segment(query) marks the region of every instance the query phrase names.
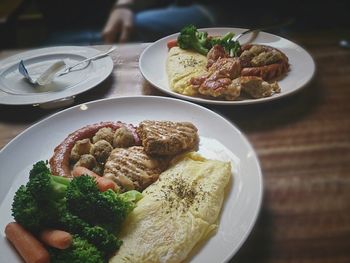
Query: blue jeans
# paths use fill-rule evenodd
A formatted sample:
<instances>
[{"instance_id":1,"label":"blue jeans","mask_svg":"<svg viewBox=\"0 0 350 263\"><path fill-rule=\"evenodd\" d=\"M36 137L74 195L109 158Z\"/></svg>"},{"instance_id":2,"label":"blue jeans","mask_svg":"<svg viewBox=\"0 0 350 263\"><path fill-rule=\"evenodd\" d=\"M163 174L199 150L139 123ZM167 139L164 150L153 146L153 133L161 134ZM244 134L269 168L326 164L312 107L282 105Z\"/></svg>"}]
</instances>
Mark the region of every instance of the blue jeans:
<instances>
[{"instance_id":1,"label":"blue jeans","mask_svg":"<svg viewBox=\"0 0 350 263\"><path fill-rule=\"evenodd\" d=\"M174 6L172 5L168 7L144 11L137 13L135 17L135 28L134 41L151 42L163 37L180 31L185 25L192 24L200 28L215 26L215 20L209 10L204 7L199 5L181 6Z\"/></svg>"},{"instance_id":2,"label":"blue jeans","mask_svg":"<svg viewBox=\"0 0 350 263\"><path fill-rule=\"evenodd\" d=\"M135 27L131 41L147 42L151 42L168 35L179 31L186 25L191 24L195 25L199 28L206 27L210 27L215 25L214 19L209 10L200 5L180 6L174 6L172 5L167 7L149 10L141 11L135 14ZM45 44L48 45L84 45L101 44L102 42L101 32L102 28L94 29L82 29L66 30L58 32L52 32Z\"/></svg>"}]
</instances>

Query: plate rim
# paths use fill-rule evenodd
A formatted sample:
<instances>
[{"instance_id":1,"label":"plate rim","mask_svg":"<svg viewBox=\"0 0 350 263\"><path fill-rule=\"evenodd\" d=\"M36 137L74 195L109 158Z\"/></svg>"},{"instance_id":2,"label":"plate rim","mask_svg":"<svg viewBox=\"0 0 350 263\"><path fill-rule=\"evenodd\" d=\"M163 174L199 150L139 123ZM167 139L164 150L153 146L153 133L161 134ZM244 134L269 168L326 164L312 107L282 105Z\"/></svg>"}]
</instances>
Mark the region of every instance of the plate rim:
<instances>
[{"instance_id":1,"label":"plate rim","mask_svg":"<svg viewBox=\"0 0 350 263\"><path fill-rule=\"evenodd\" d=\"M174 103L180 103L192 105L192 107L196 107L215 116L225 122L233 129L237 132L242 140L245 146L249 149L253 156L254 162L257 168L258 197L254 208L254 214L251 218L250 223L246 228L246 230L240 239L236 246L226 257L222 262L227 262L233 258L234 256L240 249L246 241L250 234L251 234L254 227L260 214L264 196L263 194L264 184L263 175L260 162L257 153L245 134L231 121L224 116L219 114L218 113L203 106L186 100L181 100L177 98L157 96L150 95L148 96L138 95L140 96L123 96L111 98L105 98L87 102L76 105L62 110L48 116L42 119L28 127L16 136L5 145L0 151L0 158L8 148L12 146L12 144L21 139L24 134L30 130L53 118L68 111L72 111L82 106L83 104L88 106L92 104L96 105L102 103L102 104L106 101L115 101L127 99L150 99L170 101L174 101ZM8 195L9 189L4 195L5 197ZM1 199L1 204L2 204L5 199ZM220 215L223 211L222 209Z\"/></svg>"},{"instance_id":2,"label":"plate rim","mask_svg":"<svg viewBox=\"0 0 350 263\"><path fill-rule=\"evenodd\" d=\"M0 73L4 71L11 65L15 62L14 61L22 58L27 59L31 59L45 55L54 55L57 53L62 53L66 52L67 54L82 55L78 53L74 53L75 50L80 51L78 50L90 52L92 56L98 54L100 50L92 46L82 46L66 45L64 46L52 46L48 47L38 48L31 49L14 54L0 60ZM50 103L54 103L61 100L65 99L69 97L73 98L80 94L85 92L95 87L100 84L110 76L113 71L114 67L114 63L110 55L108 55L98 61L103 61L107 68L104 74L97 75L97 79L96 77L91 84L85 80L81 82L76 84L77 85L87 86L88 87L78 89L80 90L75 92L71 94L67 94L63 96L54 96L54 98L48 99L44 99L40 100L33 98L31 102L8 102L0 99L0 105L14 106L27 105L32 105L32 106ZM8 96L22 97L24 96L28 97L34 95L20 95L8 94L0 89L0 93L4 93ZM64 93L67 89L62 90L56 93L57 94ZM51 96L43 93L42 96ZM41 94L35 94L39 97ZM90 85L84 84L86 82Z\"/></svg>"},{"instance_id":3,"label":"plate rim","mask_svg":"<svg viewBox=\"0 0 350 263\"><path fill-rule=\"evenodd\" d=\"M169 38L178 36L181 32L174 33L167 36L161 38L156 41L149 44L142 52L139 59L139 69L142 75L147 81L147 82L160 91L165 93L171 96L175 97L189 101L206 104L213 105L229 105L233 106L238 105L243 105L258 104L273 101L287 97L294 94L309 85L314 78L316 71L316 64L312 56L307 49L296 43L286 38L270 33L263 31L259 32L274 37L278 37L282 39L290 42L296 46L306 54L308 58L311 63L311 73L307 81L301 86L286 93L280 93L276 96L272 96L258 99L239 100L235 101L213 100L197 97L187 96L170 90L170 86L168 89L164 89L155 85L151 79L145 73L141 64L144 59L145 54L155 45ZM230 27L210 27L208 28L200 28L197 30L202 31L218 30L231 31L235 30L242 31L247 30L246 28Z\"/></svg>"}]
</instances>

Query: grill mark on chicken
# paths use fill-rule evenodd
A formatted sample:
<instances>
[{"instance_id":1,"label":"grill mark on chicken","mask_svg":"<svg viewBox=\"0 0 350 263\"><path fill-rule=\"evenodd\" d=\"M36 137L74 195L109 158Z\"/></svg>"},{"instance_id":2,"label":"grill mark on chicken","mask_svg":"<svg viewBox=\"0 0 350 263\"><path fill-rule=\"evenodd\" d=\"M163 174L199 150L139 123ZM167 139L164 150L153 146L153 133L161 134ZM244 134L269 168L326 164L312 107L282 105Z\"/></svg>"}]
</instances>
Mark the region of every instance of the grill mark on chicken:
<instances>
[{"instance_id":1,"label":"grill mark on chicken","mask_svg":"<svg viewBox=\"0 0 350 263\"><path fill-rule=\"evenodd\" d=\"M193 124L186 122L154 121L145 121L139 124L144 128L137 131L144 136L139 138L135 129L132 131L137 139L137 144L142 142L138 139L143 139L143 143L150 148L147 154L144 147L137 145L127 148L116 148L112 150L106 161L101 168L99 174L103 174L104 177L111 179L117 183L123 191L134 189L141 191L158 179L159 175L167 168L172 157L183 151L191 150L198 146L199 138L197 133L197 129ZM71 168L68 163L71 149L79 139L84 139L90 140L102 128L111 127L112 132L121 128L126 127L126 124L119 122L115 123L107 122L87 126L71 134L59 147L65 146L65 153L67 174L71 176ZM60 164L64 163L61 159L59 163L55 149L55 155L51 159ZM96 167L89 167L93 171Z\"/></svg>"},{"instance_id":2,"label":"grill mark on chicken","mask_svg":"<svg viewBox=\"0 0 350 263\"><path fill-rule=\"evenodd\" d=\"M101 122L94 124L85 126L75 131L67 136L59 145L55 147L53 155L49 161L52 174L67 177L72 178L71 171L69 163L71 151L77 141L87 138L89 138L96 134L98 130L105 127L109 127L116 131L125 124L121 122Z\"/></svg>"},{"instance_id":3,"label":"grill mark on chicken","mask_svg":"<svg viewBox=\"0 0 350 263\"><path fill-rule=\"evenodd\" d=\"M143 146L134 146L126 149L124 148L117 148L113 150L107 161L105 165L104 176L108 177L108 178L113 180L124 190L137 189L135 190L141 191L149 185L158 179L160 173L164 171L168 167L169 160L165 158L157 158L148 156L145 152ZM129 185L124 185L120 177L125 177L132 182L132 187Z\"/></svg>"},{"instance_id":4,"label":"grill mark on chicken","mask_svg":"<svg viewBox=\"0 0 350 263\"><path fill-rule=\"evenodd\" d=\"M241 69L240 62L238 58L219 58L216 62L212 64L206 76L201 76L197 78L191 78L190 83L197 89L200 94L217 98L218 97L223 97L228 100L233 100L237 98L240 94L240 86L236 84L232 81L240 75Z\"/></svg>"},{"instance_id":5,"label":"grill mark on chicken","mask_svg":"<svg viewBox=\"0 0 350 263\"><path fill-rule=\"evenodd\" d=\"M166 156L175 155L184 151L190 150L197 147L199 139L197 133L197 129L192 123L186 122L157 121L156 121L143 121L138 125L137 132L141 140L147 154L153 155Z\"/></svg>"}]
</instances>

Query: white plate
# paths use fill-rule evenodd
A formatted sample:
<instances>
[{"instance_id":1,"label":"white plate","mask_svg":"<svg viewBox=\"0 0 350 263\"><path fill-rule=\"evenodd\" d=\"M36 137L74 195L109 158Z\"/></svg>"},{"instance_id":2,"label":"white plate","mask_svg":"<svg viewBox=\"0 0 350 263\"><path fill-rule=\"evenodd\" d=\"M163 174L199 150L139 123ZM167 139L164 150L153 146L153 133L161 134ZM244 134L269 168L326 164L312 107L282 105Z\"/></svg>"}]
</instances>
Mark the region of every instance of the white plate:
<instances>
[{"instance_id":1,"label":"white plate","mask_svg":"<svg viewBox=\"0 0 350 263\"><path fill-rule=\"evenodd\" d=\"M258 214L262 198L262 175L257 157L252 147L242 133L231 123L219 115L201 106L181 100L161 97L143 96L145 97L129 97L101 100L73 107L53 115L26 130L13 140L0 151L0 198L2 202L0 206L0 262L20 262L17 255L6 240L3 233L5 225L12 220L10 209L15 191L28 180L28 173L34 163L39 160L46 160L52 155L54 147L60 143L69 133L88 124L110 120L119 120L124 122L136 124L145 119L183 121L190 121L196 125L201 136L217 139L240 159L238 172L234 176L231 188L225 200L218 231L214 236L210 238L193 258L191 262L201 263L206 262L226 262L235 254L250 233Z\"/></svg>"},{"instance_id":2,"label":"white plate","mask_svg":"<svg viewBox=\"0 0 350 263\"><path fill-rule=\"evenodd\" d=\"M171 90L168 83L168 78L166 72L166 60L168 52L167 43L169 40L177 38L178 34L174 34L161 39L155 42L146 48L140 56L139 65L142 75L155 87L168 94L179 98L201 103L226 105L249 104L263 102L281 98L291 94L303 87L312 79L315 71L315 64L310 54L298 45L288 40L278 36L264 32L260 32L256 38L250 43L257 43L271 46L281 50L288 56L290 65L290 70L284 78L278 82L282 92L269 97L258 99L247 99L239 101L234 101L214 100L188 96L177 93ZM208 28L199 30L206 31L211 35L222 35L228 32L234 32L236 35L245 30L240 28ZM246 43L250 36L248 34L240 39L241 44Z\"/></svg>"},{"instance_id":3,"label":"white plate","mask_svg":"<svg viewBox=\"0 0 350 263\"><path fill-rule=\"evenodd\" d=\"M56 78L51 84L41 87L35 87L27 82L18 71L18 63L23 59L30 74L34 77L44 71L51 65L59 60L64 60L67 65L73 65L78 62L102 52L91 47L66 46L60 47L53 47L33 50L15 55L0 61L0 104L13 105L19 105L40 104L55 101L76 95L93 88L109 76L113 69L113 60L108 56L91 62L89 66L83 69Z\"/></svg>"}]
</instances>

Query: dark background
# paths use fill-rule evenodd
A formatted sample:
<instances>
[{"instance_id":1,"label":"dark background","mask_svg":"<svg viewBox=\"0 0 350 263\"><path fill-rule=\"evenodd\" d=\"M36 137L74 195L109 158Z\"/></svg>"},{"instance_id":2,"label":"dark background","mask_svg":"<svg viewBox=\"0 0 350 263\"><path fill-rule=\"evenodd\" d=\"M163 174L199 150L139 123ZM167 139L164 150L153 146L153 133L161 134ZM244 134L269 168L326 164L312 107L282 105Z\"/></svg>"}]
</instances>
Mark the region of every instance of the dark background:
<instances>
[{"instance_id":1,"label":"dark background","mask_svg":"<svg viewBox=\"0 0 350 263\"><path fill-rule=\"evenodd\" d=\"M114 0L9 0L0 0L0 49L13 49L43 46L48 36L56 31L67 29L91 28L98 32L103 26L114 3ZM285 1L217 1L198 1L211 6L219 12L217 26L227 26L248 28L287 22L287 25L273 32L285 36L294 31L310 32L326 30L350 29L349 13L350 1L302 1L298 0L294 1L289 0ZM191 1L177 1L176 4L183 5L190 4ZM170 1L158 1L158 6L165 6ZM350 38L350 36L344 36L344 38Z\"/></svg>"}]
</instances>

